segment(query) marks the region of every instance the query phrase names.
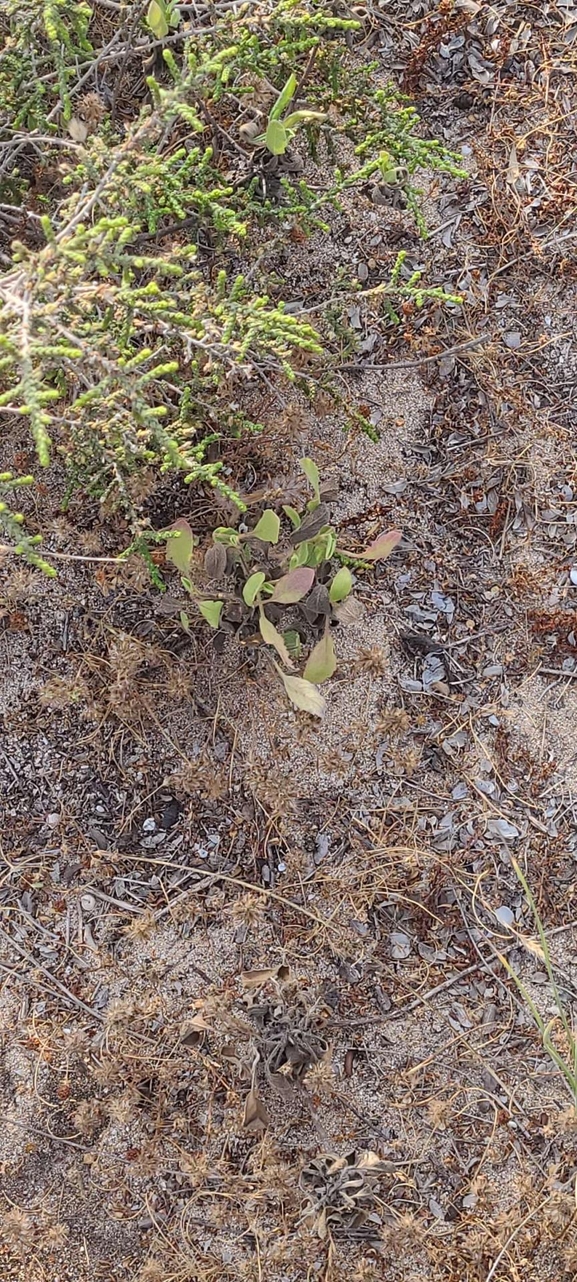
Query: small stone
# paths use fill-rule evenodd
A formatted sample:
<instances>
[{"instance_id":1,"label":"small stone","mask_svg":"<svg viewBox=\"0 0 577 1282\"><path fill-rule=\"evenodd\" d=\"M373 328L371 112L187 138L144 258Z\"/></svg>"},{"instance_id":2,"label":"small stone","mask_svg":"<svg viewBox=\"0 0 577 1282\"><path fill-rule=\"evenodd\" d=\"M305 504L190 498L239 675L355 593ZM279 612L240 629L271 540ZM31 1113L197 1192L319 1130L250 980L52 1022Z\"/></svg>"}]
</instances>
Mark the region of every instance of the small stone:
<instances>
[{"instance_id":1,"label":"small stone","mask_svg":"<svg viewBox=\"0 0 577 1282\"><path fill-rule=\"evenodd\" d=\"M46 823L49 828L53 829L57 828L60 822L60 815L54 812L47 815L46 819Z\"/></svg>"},{"instance_id":2,"label":"small stone","mask_svg":"<svg viewBox=\"0 0 577 1282\"><path fill-rule=\"evenodd\" d=\"M81 906L84 912L90 913L94 911L96 907L96 899L94 895L90 893L86 893L81 896L80 901Z\"/></svg>"},{"instance_id":3,"label":"small stone","mask_svg":"<svg viewBox=\"0 0 577 1282\"><path fill-rule=\"evenodd\" d=\"M391 943L391 955L396 960L403 960L409 957L411 950L411 943L409 937L403 932L392 932L390 937Z\"/></svg>"},{"instance_id":4,"label":"small stone","mask_svg":"<svg viewBox=\"0 0 577 1282\"><path fill-rule=\"evenodd\" d=\"M367 281L369 273L368 267L366 263L359 263L357 270L357 276L359 280L363 283Z\"/></svg>"},{"instance_id":5,"label":"small stone","mask_svg":"<svg viewBox=\"0 0 577 1282\"><path fill-rule=\"evenodd\" d=\"M515 919L514 914L510 908L505 905L500 905L495 911L495 915L498 921L502 924L508 926L512 925Z\"/></svg>"},{"instance_id":6,"label":"small stone","mask_svg":"<svg viewBox=\"0 0 577 1282\"><path fill-rule=\"evenodd\" d=\"M146 834L154 833L156 829L156 821L152 818L147 818L143 823L142 828L143 832L148 833Z\"/></svg>"}]
</instances>

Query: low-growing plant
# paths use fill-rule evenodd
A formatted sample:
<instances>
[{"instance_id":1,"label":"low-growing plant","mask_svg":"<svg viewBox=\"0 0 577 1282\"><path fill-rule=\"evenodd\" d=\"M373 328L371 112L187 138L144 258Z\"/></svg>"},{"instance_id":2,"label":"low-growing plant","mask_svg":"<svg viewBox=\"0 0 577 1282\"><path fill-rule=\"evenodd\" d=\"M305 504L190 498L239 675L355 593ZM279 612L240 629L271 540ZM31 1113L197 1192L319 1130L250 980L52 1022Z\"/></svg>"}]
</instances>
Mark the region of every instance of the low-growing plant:
<instances>
[{"instance_id":1,"label":"low-growing plant","mask_svg":"<svg viewBox=\"0 0 577 1282\"><path fill-rule=\"evenodd\" d=\"M300 126L324 121L326 117L325 113L302 109L287 114L283 114L292 101L297 87L297 76L293 73L289 78L286 83L269 113L265 132L254 139L255 145L264 145L275 156L284 154Z\"/></svg>"},{"instance_id":2,"label":"low-growing plant","mask_svg":"<svg viewBox=\"0 0 577 1282\"><path fill-rule=\"evenodd\" d=\"M212 545L204 556L203 573L211 581L232 580L233 589L219 591L217 595L204 595L194 581L193 559L196 540L190 525L183 517L176 520L170 530L165 555L181 574L181 582L207 623L214 629L252 635L257 628L261 643L277 652L272 662L292 703L298 708L320 717L326 704L317 687L334 675L337 665L331 622L354 622L363 610L351 597L355 580L347 563L350 558L362 567L387 559L402 537L400 529L387 530L363 551L349 554L338 548L337 532L332 526L317 467L311 458L303 458L299 462L313 492L302 513L287 503L281 507L289 531L283 537L281 517L273 508L266 508L253 528L218 527L212 534ZM303 651L303 637L294 619L281 631L283 616L287 610L301 617L307 632L320 635L310 650L300 674L297 667ZM181 612L181 623L187 632L190 625L186 611Z\"/></svg>"},{"instance_id":3,"label":"low-growing plant","mask_svg":"<svg viewBox=\"0 0 577 1282\"><path fill-rule=\"evenodd\" d=\"M42 535L29 535L25 528L25 519L22 513L13 510L7 501L8 497L13 497L18 491L34 485L34 479L31 475L16 477L10 472L0 473L0 531L11 541L6 546L0 545L0 560L3 554L11 554L21 556L31 565L41 570L49 577L55 577L56 571L40 554L39 549L42 542Z\"/></svg>"},{"instance_id":4,"label":"low-growing plant","mask_svg":"<svg viewBox=\"0 0 577 1282\"><path fill-rule=\"evenodd\" d=\"M226 400L239 403L238 424L243 424L242 390L246 384L298 377L303 354L331 368L330 339L262 287L250 247L250 234L272 220L305 235L348 190L395 177L407 189L410 208L419 208L412 178L420 167L459 174L457 158L436 142L419 137L417 115L393 90L376 89L370 68L353 70L342 57L342 42L361 30L357 18L340 17L312 0L282 0L266 8L216 11L203 28L177 36L183 16L173 2L152 0L147 9L129 3L117 11L121 69L133 59L130 31L148 29L154 39L139 38L133 57L156 56L158 74L146 79L146 98L120 128L109 86L99 94L97 32L90 5L66 6L62 0L10 0L0 20L7 44L0 58L0 178L20 188L24 205L33 164L51 171L52 196L40 192L33 217L35 234L12 244L11 257L0 279L0 408L9 423L18 413L28 420L41 468L56 455L69 471L69 484L122 509L135 536L142 537L144 525L135 479L141 470L156 476L170 470L241 505L213 447L230 429ZM274 193L262 181L262 157L281 162L299 129L313 160L324 149L322 181L311 183L282 170ZM392 283L396 296L437 297L417 280L399 280ZM322 558L331 546L326 532L308 551ZM81 111L88 88L91 127L71 113ZM241 130L247 122L254 126L252 142ZM341 156L339 138L354 144ZM106 74L115 77L115 53ZM23 81L33 87L23 98Z\"/></svg>"}]
</instances>

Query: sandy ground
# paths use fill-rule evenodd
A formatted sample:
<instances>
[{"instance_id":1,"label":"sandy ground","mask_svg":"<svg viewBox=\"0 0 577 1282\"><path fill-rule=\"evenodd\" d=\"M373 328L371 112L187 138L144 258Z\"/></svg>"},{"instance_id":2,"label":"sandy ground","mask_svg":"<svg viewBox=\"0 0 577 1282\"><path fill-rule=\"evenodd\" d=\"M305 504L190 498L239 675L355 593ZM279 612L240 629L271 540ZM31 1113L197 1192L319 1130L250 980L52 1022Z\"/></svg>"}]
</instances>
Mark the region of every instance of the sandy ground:
<instances>
[{"instance_id":1,"label":"sandy ground","mask_svg":"<svg viewBox=\"0 0 577 1282\"><path fill-rule=\"evenodd\" d=\"M396 28L408 6L385 5L379 49L383 69L407 67L428 131L465 150L469 180L431 182L426 204L432 238L418 247L431 282L463 294L463 308L404 317L397 359L486 336L486 344L419 367L341 375L344 401L372 417L380 435L373 443L335 402L312 405L291 389L259 408L265 426L240 479L298 487L298 457L311 454L335 494L330 513L345 547L357 550L390 525L403 528L403 540L389 561L357 580L362 619L334 630L339 666L325 688L328 712L320 723L291 709L265 655L231 636L217 658L202 627L188 641L137 568L69 566L50 584L28 570L2 566L0 948L2 1276L7 1282L178 1282L240 1278L258 1282L370 1282L569 1282L576 1270L575 1117L569 1085L544 1049L531 1006L550 1024L554 1052L570 1053L562 1018L575 1002L575 642L573 417L574 265L554 239L555 207L536 212L529 160L544 166L543 112L552 120L571 91L555 46L548 85L527 70L531 41L506 70L509 96L498 109L480 72L477 5L468 30L437 32L427 57L415 58L422 4L402 40ZM285 262L285 287L324 299L337 263L352 272L414 230L406 210L374 208L368 199ZM514 860L527 875L547 929L558 991L553 989ZM48 498L47 547L78 548L72 519L57 515L57 492ZM158 498L156 523L194 514L181 490L167 485ZM348 319L364 342L382 323L370 297ZM511 137L535 128L511 193ZM563 171L563 136L548 157ZM508 40L510 7L496 6ZM86 554L95 522L85 511Z\"/></svg>"}]
</instances>

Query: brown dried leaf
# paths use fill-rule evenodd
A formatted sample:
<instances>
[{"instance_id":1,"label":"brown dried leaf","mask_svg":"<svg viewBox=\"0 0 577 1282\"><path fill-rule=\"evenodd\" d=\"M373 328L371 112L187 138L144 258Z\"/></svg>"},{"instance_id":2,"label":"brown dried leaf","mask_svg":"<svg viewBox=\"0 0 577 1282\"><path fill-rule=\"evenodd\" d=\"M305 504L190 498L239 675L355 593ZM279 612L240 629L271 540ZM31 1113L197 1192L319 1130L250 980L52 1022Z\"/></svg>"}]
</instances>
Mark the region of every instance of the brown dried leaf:
<instances>
[{"instance_id":1,"label":"brown dried leaf","mask_svg":"<svg viewBox=\"0 0 577 1282\"><path fill-rule=\"evenodd\" d=\"M266 1129L269 1124L269 1118L265 1107L259 1097L255 1086L252 1086L246 1098L245 1103L243 1119L243 1124L244 1128L250 1131L260 1131Z\"/></svg>"},{"instance_id":2,"label":"brown dried leaf","mask_svg":"<svg viewBox=\"0 0 577 1282\"><path fill-rule=\"evenodd\" d=\"M227 562L227 555L226 548L220 543L213 543L206 553L204 559L204 569L209 578L218 579L225 573Z\"/></svg>"},{"instance_id":3,"label":"brown dried leaf","mask_svg":"<svg viewBox=\"0 0 577 1282\"><path fill-rule=\"evenodd\" d=\"M286 980L288 969L286 966L281 965L273 968L255 969L241 972L240 978L243 985L247 988L257 988L272 979L282 978Z\"/></svg>"},{"instance_id":4,"label":"brown dried leaf","mask_svg":"<svg viewBox=\"0 0 577 1282\"><path fill-rule=\"evenodd\" d=\"M333 607L333 614L340 624L345 626L357 623L362 619L365 613L365 608L359 599L351 596L342 602Z\"/></svg>"}]
</instances>

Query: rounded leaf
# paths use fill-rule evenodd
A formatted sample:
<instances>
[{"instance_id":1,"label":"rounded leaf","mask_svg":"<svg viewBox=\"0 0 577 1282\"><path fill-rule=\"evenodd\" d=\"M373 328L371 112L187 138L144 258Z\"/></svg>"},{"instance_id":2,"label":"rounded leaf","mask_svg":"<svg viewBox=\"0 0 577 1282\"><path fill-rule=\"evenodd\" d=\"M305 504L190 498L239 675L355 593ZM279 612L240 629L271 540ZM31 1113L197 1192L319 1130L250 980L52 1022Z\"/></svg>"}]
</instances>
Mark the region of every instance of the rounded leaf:
<instances>
[{"instance_id":1,"label":"rounded leaf","mask_svg":"<svg viewBox=\"0 0 577 1282\"><path fill-rule=\"evenodd\" d=\"M304 566L291 571L276 581L274 585L274 591L271 598L272 602L285 605L297 603L309 592L314 582L315 575L313 569Z\"/></svg>"},{"instance_id":2,"label":"rounded leaf","mask_svg":"<svg viewBox=\"0 0 577 1282\"><path fill-rule=\"evenodd\" d=\"M269 120L265 135L265 143L269 151L274 155L280 155L285 153L289 140L289 135L281 122L277 120Z\"/></svg>"},{"instance_id":3,"label":"rounded leaf","mask_svg":"<svg viewBox=\"0 0 577 1282\"><path fill-rule=\"evenodd\" d=\"M349 568L343 565L339 570L332 581L329 591L329 599L332 604L337 604L346 599L352 590L353 582L353 578Z\"/></svg>"},{"instance_id":4,"label":"rounded leaf","mask_svg":"<svg viewBox=\"0 0 577 1282\"><path fill-rule=\"evenodd\" d=\"M251 532L251 537L255 537L264 542L277 545L280 533L280 520L277 514L271 509L266 509L263 513L255 528Z\"/></svg>"},{"instance_id":5,"label":"rounded leaf","mask_svg":"<svg viewBox=\"0 0 577 1282\"><path fill-rule=\"evenodd\" d=\"M161 39L168 34L169 26L166 15L166 9L164 4L158 0L151 0L147 11L146 20L147 24L157 39Z\"/></svg>"},{"instance_id":6,"label":"rounded leaf","mask_svg":"<svg viewBox=\"0 0 577 1282\"><path fill-rule=\"evenodd\" d=\"M373 562L387 559L398 544L402 537L402 531L398 529L391 529L382 534L362 553L356 555L361 559Z\"/></svg>"},{"instance_id":7,"label":"rounded leaf","mask_svg":"<svg viewBox=\"0 0 577 1282\"><path fill-rule=\"evenodd\" d=\"M207 551L204 558L204 567L205 571L210 578L217 579L221 577L225 573L227 562L227 555L225 546L221 543L215 542Z\"/></svg>"},{"instance_id":8,"label":"rounded leaf","mask_svg":"<svg viewBox=\"0 0 577 1282\"><path fill-rule=\"evenodd\" d=\"M345 626L356 624L364 617L365 612L365 608L360 600L353 596L336 605L333 609L333 616L337 619L339 623Z\"/></svg>"},{"instance_id":9,"label":"rounded leaf","mask_svg":"<svg viewBox=\"0 0 577 1282\"><path fill-rule=\"evenodd\" d=\"M326 706L324 698L316 686L303 678L286 675L275 665L283 681L288 698L297 708L317 717L322 717Z\"/></svg>"},{"instance_id":10,"label":"rounded leaf","mask_svg":"<svg viewBox=\"0 0 577 1282\"><path fill-rule=\"evenodd\" d=\"M167 540L166 549L166 559L170 562L184 575L189 573L194 542L194 538L192 530L188 522L183 518L178 518L170 528L171 537Z\"/></svg>"},{"instance_id":11,"label":"rounded leaf","mask_svg":"<svg viewBox=\"0 0 577 1282\"><path fill-rule=\"evenodd\" d=\"M264 573L260 571L251 575L244 585L242 594L246 605L252 607L259 592L265 581L266 577Z\"/></svg>"},{"instance_id":12,"label":"rounded leaf","mask_svg":"<svg viewBox=\"0 0 577 1282\"><path fill-rule=\"evenodd\" d=\"M313 649L305 666L304 675L305 680L319 684L330 678L334 673L336 666L336 658L332 636L327 627L323 636Z\"/></svg>"},{"instance_id":13,"label":"rounded leaf","mask_svg":"<svg viewBox=\"0 0 577 1282\"><path fill-rule=\"evenodd\" d=\"M212 628L218 628L219 626L224 602L217 600L206 600L198 603L198 607L200 612L203 617Z\"/></svg>"},{"instance_id":14,"label":"rounded leaf","mask_svg":"<svg viewBox=\"0 0 577 1282\"><path fill-rule=\"evenodd\" d=\"M314 492L316 501L320 500L320 480L318 468L314 460L308 457L302 457L299 461L301 467Z\"/></svg>"}]
</instances>

